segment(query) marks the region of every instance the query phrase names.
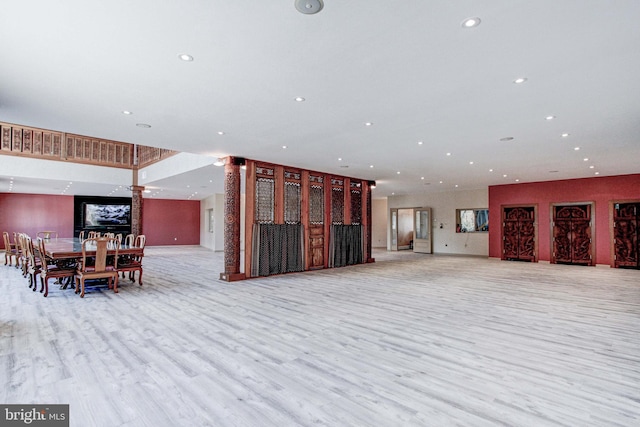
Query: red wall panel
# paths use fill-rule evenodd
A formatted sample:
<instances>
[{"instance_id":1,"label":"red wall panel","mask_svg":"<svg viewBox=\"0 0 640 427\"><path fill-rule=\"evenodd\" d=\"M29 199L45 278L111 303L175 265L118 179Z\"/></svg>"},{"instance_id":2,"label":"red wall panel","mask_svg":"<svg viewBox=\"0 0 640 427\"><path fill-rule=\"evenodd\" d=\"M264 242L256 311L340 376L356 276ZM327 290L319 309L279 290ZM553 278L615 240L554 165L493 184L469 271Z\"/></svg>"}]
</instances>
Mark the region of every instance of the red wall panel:
<instances>
[{"instance_id":1,"label":"red wall panel","mask_svg":"<svg viewBox=\"0 0 640 427\"><path fill-rule=\"evenodd\" d=\"M143 212L143 233L147 236L146 244L151 246L164 245L200 245L200 201L157 199L144 199Z\"/></svg>"},{"instance_id":2,"label":"red wall panel","mask_svg":"<svg viewBox=\"0 0 640 427\"><path fill-rule=\"evenodd\" d=\"M73 237L74 215L74 196L2 193L0 194L0 232L5 231L9 232L13 242L13 232L23 232L35 238L39 231L53 230L58 232L59 237ZM0 240L0 244L4 248L4 242Z\"/></svg>"},{"instance_id":3,"label":"red wall panel","mask_svg":"<svg viewBox=\"0 0 640 427\"><path fill-rule=\"evenodd\" d=\"M28 194L0 193L0 232L7 231L12 235L13 232L24 232L35 237L38 231L51 230L58 231L60 237L73 237L74 219L74 196ZM150 246L155 245L200 245L200 201L144 199L143 212L143 231L147 238L146 244ZM4 243L0 238L0 247L4 250Z\"/></svg>"},{"instance_id":4,"label":"red wall panel","mask_svg":"<svg viewBox=\"0 0 640 427\"><path fill-rule=\"evenodd\" d=\"M490 230L489 241L489 256L501 258L501 205L527 205L538 204L538 254L539 260L547 261L551 260L551 217L550 212L552 204L582 202L594 202L593 221L595 260L597 264L611 264L611 247L609 202L623 200L640 200L640 174L615 176L505 185L489 187Z\"/></svg>"}]
</instances>

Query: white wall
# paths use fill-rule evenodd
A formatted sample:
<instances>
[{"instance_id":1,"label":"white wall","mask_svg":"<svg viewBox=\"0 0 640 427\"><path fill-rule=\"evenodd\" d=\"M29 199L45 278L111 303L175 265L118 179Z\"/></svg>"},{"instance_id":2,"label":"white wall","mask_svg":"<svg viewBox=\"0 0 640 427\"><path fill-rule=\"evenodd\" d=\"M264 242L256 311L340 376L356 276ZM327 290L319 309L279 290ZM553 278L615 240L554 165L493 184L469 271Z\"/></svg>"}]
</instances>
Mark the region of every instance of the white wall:
<instances>
[{"instance_id":1,"label":"white wall","mask_svg":"<svg viewBox=\"0 0 640 427\"><path fill-rule=\"evenodd\" d=\"M372 248L386 248L388 239L387 233L388 217L388 207L386 198L379 199L372 199Z\"/></svg>"},{"instance_id":2,"label":"white wall","mask_svg":"<svg viewBox=\"0 0 640 427\"><path fill-rule=\"evenodd\" d=\"M488 233L484 232L472 233L456 233L456 209L488 208L488 189L480 189L477 190L441 192L434 193L394 196L388 198L386 217L388 218L388 209L395 208L428 207L432 208L433 253L488 256ZM385 226L387 238L387 248L389 248L389 232L388 219Z\"/></svg>"},{"instance_id":3,"label":"white wall","mask_svg":"<svg viewBox=\"0 0 640 427\"><path fill-rule=\"evenodd\" d=\"M200 245L216 251L224 251L224 194L216 194L200 201L201 203ZM240 203L240 247L242 252L244 249L244 230L245 220L244 216L245 208L245 195L242 193ZM214 229L213 233L209 232L209 225L208 210L213 208L214 218Z\"/></svg>"}]
</instances>

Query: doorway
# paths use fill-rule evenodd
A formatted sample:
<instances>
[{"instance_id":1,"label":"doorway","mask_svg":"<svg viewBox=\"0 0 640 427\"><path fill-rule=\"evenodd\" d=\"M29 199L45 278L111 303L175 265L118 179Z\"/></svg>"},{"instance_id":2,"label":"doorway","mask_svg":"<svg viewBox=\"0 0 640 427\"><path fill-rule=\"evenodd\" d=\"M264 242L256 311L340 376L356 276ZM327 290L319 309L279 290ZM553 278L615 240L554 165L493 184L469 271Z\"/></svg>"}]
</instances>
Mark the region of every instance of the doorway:
<instances>
[{"instance_id":1,"label":"doorway","mask_svg":"<svg viewBox=\"0 0 640 427\"><path fill-rule=\"evenodd\" d=\"M619 268L627 268L640 269L640 202L628 202L626 203L613 203L613 209L614 261L614 267Z\"/></svg>"},{"instance_id":2,"label":"doorway","mask_svg":"<svg viewBox=\"0 0 640 427\"><path fill-rule=\"evenodd\" d=\"M569 205L552 205L552 228L553 250L551 260L552 263L587 265L594 265L593 260L592 225L591 219L592 204L573 204Z\"/></svg>"},{"instance_id":3,"label":"doorway","mask_svg":"<svg viewBox=\"0 0 640 427\"><path fill-rule=\"evenodd\" d=\"M431 228L431 208L394 208L390 210L391 251L408 250L418 253L432 253Z\"/></svg>"}]
</instances>

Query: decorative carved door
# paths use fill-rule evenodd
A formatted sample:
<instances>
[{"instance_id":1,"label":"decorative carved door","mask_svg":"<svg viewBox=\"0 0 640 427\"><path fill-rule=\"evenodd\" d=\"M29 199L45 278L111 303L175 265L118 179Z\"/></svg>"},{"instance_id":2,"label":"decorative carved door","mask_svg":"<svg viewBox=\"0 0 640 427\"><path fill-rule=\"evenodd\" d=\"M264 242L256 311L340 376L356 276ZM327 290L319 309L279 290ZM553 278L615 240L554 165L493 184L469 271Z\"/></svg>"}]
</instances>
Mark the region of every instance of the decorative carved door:
<instances>
[{"instance_id":1,"label":"decorative carved door","mask_svg":"<svg viewBox=\"0 0 640 427\"><path fill-rule=\"evenodd\" d=\"M559 205L553 206L553 246L552 263L558 263L588 265L593 265L592 248L591 213L591 204L585 204L583 205Z\"/></svg>"},{"instance_id":2,"label":"decorative carved door","mask_svg":"<svg viewBox=\"0 0 640 427\"><path fill-rule=\"evenodd\" d=\"M636 203L614 203L614 263L615 267L640 268L640 230L638 226L640 223L640 202Z\"/></svg>"},{"instance_id":3,"label":"decorative carved door","mask_svg":"<svg viewBox=\"0 0 640 427\"><path fill-rule=\"evenodd\" d=\"M324 256L325 239L324 236L325 206L324 201L324 180L322 176L309 175L310 186L309 191L309 247L308 251L309 261L309 269L317 269L324 268L325 261Z\"/></svg>"},{"instance_id":4,"label":"decorative carved door","mask_svg":"<svg viewBox=\"0 0 640 427\"><path fill-rule=\"evenodd\" d=\"M535 245L536 241L535 216L535 206L523 206L521 207L503 207L503 254L502 259L509 260L519 260L536 261Z\"/></svg>"}]
</instances>

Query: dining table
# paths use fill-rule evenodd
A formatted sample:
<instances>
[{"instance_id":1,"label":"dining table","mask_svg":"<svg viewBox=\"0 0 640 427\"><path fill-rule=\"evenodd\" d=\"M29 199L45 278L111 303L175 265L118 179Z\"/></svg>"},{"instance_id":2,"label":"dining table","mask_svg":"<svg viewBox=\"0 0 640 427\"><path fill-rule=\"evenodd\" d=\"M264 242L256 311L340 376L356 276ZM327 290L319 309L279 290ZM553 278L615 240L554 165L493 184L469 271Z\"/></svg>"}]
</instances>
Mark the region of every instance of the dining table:
<instances>
[{"instance_id":1,"label":"dining table","mask_svg":"<svg viewBox=\"0 0 640 427\"><path fill-rule=\"evenodd\" d=\"M82 241L78 238L54 238L52 239L45 239L44 241L46 256L52 260L77 259L82 258ZM143 255L144 248L135 246L121 245L118 251L118 255L130 255L134 256L139 255ZM87 256L95 256L96 252L95 250L92 251L89 245L86 252ZM115 249L108 249L108 255L115 255Z\"/></svg>"}]
</instances>

